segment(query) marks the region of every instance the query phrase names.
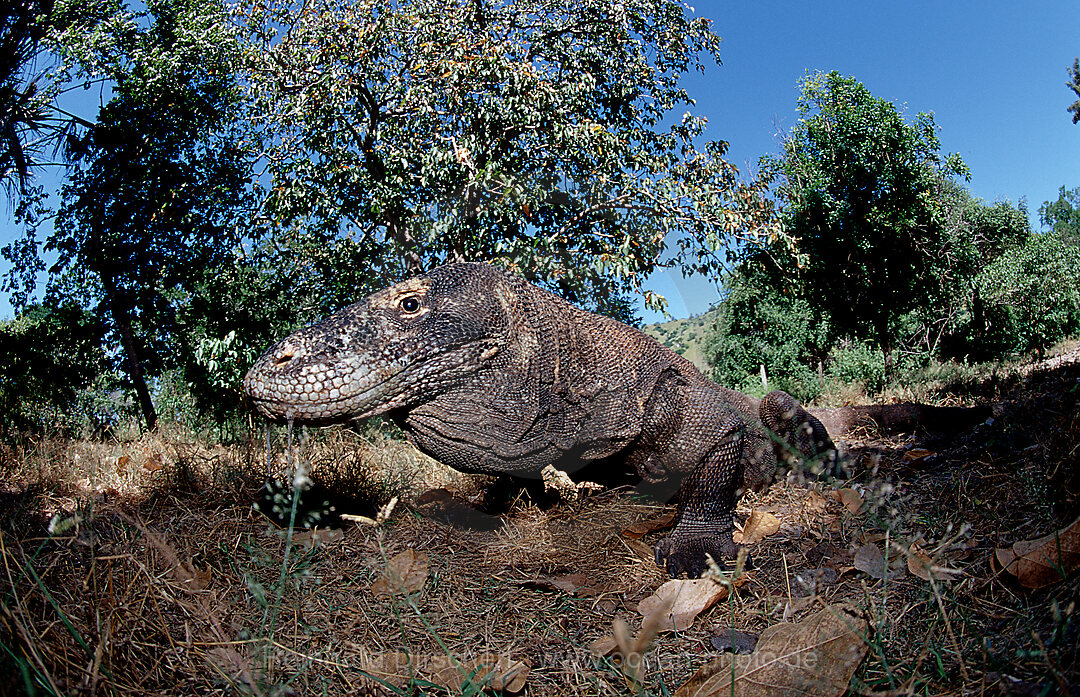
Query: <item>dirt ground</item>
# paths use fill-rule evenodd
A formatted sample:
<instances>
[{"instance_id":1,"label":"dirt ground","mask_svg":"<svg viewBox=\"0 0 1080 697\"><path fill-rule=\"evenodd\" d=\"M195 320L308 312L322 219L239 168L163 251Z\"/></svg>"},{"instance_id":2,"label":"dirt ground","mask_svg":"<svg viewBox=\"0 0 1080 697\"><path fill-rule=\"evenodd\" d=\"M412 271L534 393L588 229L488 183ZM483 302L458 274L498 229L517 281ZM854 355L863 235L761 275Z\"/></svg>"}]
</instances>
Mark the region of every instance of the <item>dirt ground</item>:
<instances>
[{"instance_id":1,"label":"dirt ground","mask_svg":"<svg viewBox=\"0 0 1080 697\"><path fill-rule=\"evenodd\" d=\"M1027 588L995 562L995 550L1065 528L1080 515L1080 363L1062 360L971 385L947 400L994 405L994 419L962 434L886 433L867 427L846 438L855 474L849 481L803 483L785 480L739 504L740 521L756 511L778 518L777 529L749 548L754 563L731 595L699 613L685 630L643 632L639 605L668 580L651 558L662 527L633 525L673 510L622 488L543 506L513 494L497 515L477 510L489 480L452 473L383 437L325 430L300 449L339 512L372 517L394 495L400 499L384 521L345 520L330 530L286 532L252 508L267 469L260 436L247 446L213 447L186 436L160 434L132 443L34 441L5 451L0 469L0 645L0 693L77 694L472 694L497 688L528 695L671 694L720 654L713 641L734 629L757 636L773 625L800 622L823 608L850 607L868 621L865 650L847 694L902 695L973 694L1080 694L1080 578L1068 569L1042 588ZM622 620L631 636L650 640L633 683L625 656L600 647ZM776 684L773 692L739 691L744 694L808 694Z\"/></svg>"}]
</instances>

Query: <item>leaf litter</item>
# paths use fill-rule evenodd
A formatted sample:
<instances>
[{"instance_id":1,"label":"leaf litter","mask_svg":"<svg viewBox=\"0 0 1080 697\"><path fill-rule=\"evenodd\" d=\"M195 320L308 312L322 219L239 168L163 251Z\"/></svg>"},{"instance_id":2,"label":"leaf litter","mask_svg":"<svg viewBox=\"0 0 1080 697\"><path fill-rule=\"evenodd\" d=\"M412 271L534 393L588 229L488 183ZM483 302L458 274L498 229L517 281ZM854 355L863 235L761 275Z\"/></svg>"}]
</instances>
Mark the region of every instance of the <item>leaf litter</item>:
<instances>
[{"instance_id":1,"label":"leaf litter","mask_svg":"<svg viewBox=\"0 0 1080 697\"><path fill-rule=\"evenodd\" d=\"M519 498L489 529L426 516L414 497L435 485L468 509L488 482L418 465L425 473L389 516L357 511L372 520L307 537L275 530L247 508L262 482L258 455L179 443L145 451L166 453L160 471L118 464L125 455L102 445L76 444L83 462L102 462L96 473L61 474L45 488L33 488L37 470L6 490L1 547L5 588L4 628L44 684L61 693L99 690L122 694L216 693L226 689L247 694L355 693L361 683L374 694L430 684L449 691L526 691L530 694L723 694L733 665L740 694L826 694L996 692L1011 684L1060 692L1077 684L1077 576L1073 555L1079 483L1067 459L1080 442L1075 390L1080 369L1064 375L1024 378L1011 406L959 444L933 443L934 467L910 468L911 437L882 437L853 449L857 479L840 485L781 482L763 493L747 495L739 509L743 534L768 512L781 526L753 544L754 566L735 595L706 593L684 612L674 604L697 594L675 593L667 610L640 613L670 580L652 563L651 548L670 526L672 510L615 490L545 508ZM325 462L350 461L358 444L332 432L317 442ZM734 634L760 637L750 654L722 657L714 640ZM223 487L217 470L246 460L256 463L252 472ZM185 449L190 483L175 488L177 455ZM358 448L383 473L391 451L366 450ZM53 517L80 522L49 534L46 523ZM1030 483L1051 482L1044 499ZM1042 434L1039 450L1029 449L1031 434Z\"/></svg>"}]
</instances>

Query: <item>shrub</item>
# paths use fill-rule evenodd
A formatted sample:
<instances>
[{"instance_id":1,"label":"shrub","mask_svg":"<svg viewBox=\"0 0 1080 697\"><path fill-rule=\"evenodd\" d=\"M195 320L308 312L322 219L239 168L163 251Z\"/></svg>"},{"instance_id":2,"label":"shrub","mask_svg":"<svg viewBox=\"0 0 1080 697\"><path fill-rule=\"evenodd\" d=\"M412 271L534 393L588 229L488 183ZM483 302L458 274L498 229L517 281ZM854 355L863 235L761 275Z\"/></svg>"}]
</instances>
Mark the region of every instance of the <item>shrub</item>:
<instances>
[{"instance_id":1,"label":"shrub","mask_svg":"<svg viewBox=\"0 0 1080 697\"><path fill-rule=\"evenodd\" d=\"M884 366L879 352L865 342L841 341L831 352L828 372L830 376L845 384L860 384L867 394L879 392L884 388L886 378Z\"/></svg>"}]
</instances>

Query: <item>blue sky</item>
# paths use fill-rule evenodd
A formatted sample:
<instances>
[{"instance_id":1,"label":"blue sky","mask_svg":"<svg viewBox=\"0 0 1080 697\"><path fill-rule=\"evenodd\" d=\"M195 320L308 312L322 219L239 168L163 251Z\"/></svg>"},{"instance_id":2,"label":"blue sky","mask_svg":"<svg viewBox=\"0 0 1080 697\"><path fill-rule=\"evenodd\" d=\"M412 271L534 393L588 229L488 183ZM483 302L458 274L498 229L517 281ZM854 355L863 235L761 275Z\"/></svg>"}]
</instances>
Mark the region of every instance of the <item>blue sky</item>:
<instances>
[{"instance_id":1,"label":"blue sky","mask_svg":"<svg viewBox=\"0 0 1080 697\"><path fill-rule=\"evenodd\" d=\"M704 75L689 76L688 88L697 101L694 111L709 118L709 137L730 142L729 159L745 172L752 169L761 155L778 151L778 136L794 124L798 82L808 71L835 70L863 81L874 95L904 106L909 114L934 112L943 151L960 153L972 171L970 190L987 201L1025 199L1033 216L1043 201L1056 198L1059 186L1080 187L1080 125L1073 125L1066 108L1075 98L1066 86L1067 69L1080 54L1080 1L886 2L693 2L696 14L713 19L713 29L722 37L721 66L710 66ZM674 316L702 312L719 297L707 282L665 274L651 279L655 290L667 295ZM11 205L4 205L0 225L0 246L17 236L10 218ZM1 297L0 316L11 316L6 297ZM646 313L646 322L658 319Z\"/></svg>"},{"instance_id":2,"label":"blue sky","mask_svg":"<svg viewBox=\"0 0 1080 697\"><path fill-rule=\"evenodd\" d=\"M1023 2L940 0L936 2L693 2L696 13L714 20L713 29L723 38L720 67L712 67L688 84L697 101L696 112L708 117L711 136L730 142L729 159L744 171L755 166L760 155L778 151L778 135L793 127L799 80L809 71L834 70L861 80L874 95L906 107L906 113L933 112L943 152L959 152L971 170L970 191L988 201L1025 199L1034 218L1041 202L1056 199L1059 187L1080 187L1080 124L1074 125L1066 108L1076 98L1066 86L1067 69L1080 54L1080 0ZM674 316L700 313L719 298L708 283L665 275L655 278L656 290L667 295ZM658 319L646 313L646 322Z\"/></svg>"}]
</instances>

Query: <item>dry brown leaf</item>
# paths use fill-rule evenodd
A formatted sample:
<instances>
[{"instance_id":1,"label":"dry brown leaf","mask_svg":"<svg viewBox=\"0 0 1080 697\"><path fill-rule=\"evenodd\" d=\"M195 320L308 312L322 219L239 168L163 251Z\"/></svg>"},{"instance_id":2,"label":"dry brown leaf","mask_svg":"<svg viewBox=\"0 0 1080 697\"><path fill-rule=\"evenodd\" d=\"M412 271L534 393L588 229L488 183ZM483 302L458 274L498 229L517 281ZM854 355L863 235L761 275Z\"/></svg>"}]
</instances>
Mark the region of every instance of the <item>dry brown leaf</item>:
<instances>
[{"instance_id":1,"label":"dry brown leaf","mask_svg":"<svg viewBox=\"0 0 1080 697\"><path fill-rule=\"evenodd\" d=\"M995 553L996 560L1005 571L1015 576L1024 587L1036 589L1061 581L1080 566L1080 517L1067 527L1037 539L1016 542L1010 547L998 548Z\"/></svg>"},{"instance_id":2,"label":"dry brown leaf","mask_svg":"<svg viewBox=\"0 0 1080 697\"><path fill-rule=\"evenodd\" d=\"M718 651L742 655L747 655L753 652L759 638L756 634L747 633L731 628L723 629L715 636L711 637L710 644Z\"/></svg>"},{"instance_id":3,"label":"dry brown leaf","mask_svg":"<svg viewBox=\"0 0 1080 697\"><path fill-rule=\"evenodd\" d=\"M729 595L726 587L710 579L672 579L663 584L654 595L647 597L639 603L638 612L647 618L657 612L663 613L659 618L658 631L681 631L691 626L698 615ZM664 607L668 602L672 605L664 612Z\"/></svg>"},{"instance_id":4,"label":"dry brown leaf","mask_svg":"<svg viewBox=\"0 0 1080 697\"><path fill-rule=\"evenodd\" d=\"M158 471L164 467L163 460L163 455L160 453L155 453L148 458L144 463L144 468L149 471Z\"/></svg>"},{"instance_id":5,"label":"dry brown leaf","mask_svg":"<svg viewBox=\"0 0 1080 697\"><path fill-rule=\"evenodd\" d=\"M934 451L924 449L914 448L905 452L903 456L903 461L909 464L917 463L927 459L938 454Z\"/></svg>"},{"instance_id":6,"label":"dry brown leaf","mask_svg":"<svg viewBox=\"0 0 1080 697\"><path fill-rule=\"evenodd\" d=\"M909 570L914 575L926 581L935 580L951 580L962 572L935 564L932 558L914 542L908 549L907 564Z\"/></svg>"},{"instance_id":7,"label":"dry brown leaf","mask_svg":"<svg viewBox=\"0 0 1080 697\"><path fill-rule=\"evenodd\" d=\"M295 532L292 537L294 543L307 549L311 549L320 545L325 545L343 540L344 532L339 529L323 529L322 528L307 531Z\"/></svg>"},{"instance_id":8,"label":"dry brown leaf","mask_svg":"<svg viewBox=\"0 0 1080 697\"><path fill-rule=\"evenodd\" d=\"M524 687L530 668L527 663L492 654L482 654L471 660L457 660L447 655L424 656L418 667L419 673L433 683L444 687L452 694L469 693L478 688L515 693Z\"/></svg>"},{"instance_id":9,"label":"dry brown leaf","mask_svg":"<svg viewBox=\"0 0 1080 697\"><path fill-rule=\"evenodd\" d=\"M851 488L844 488L830 492L831 497L845 506L848 511L853 514L857 514L861 508L863 503L863 497L859 492Z\"/></svg>"},{"instance_id":10,"label":"dry brown leaf","mask_svg":"<svg viewBox=\"0 0 1080 697\"><path fill-rule=\"evenodd\" d=\"M880 548L873 544L859 546L854 556L853 563L855 568L866 573L875 579L894 579L903 575L903 569L890 568Z\"/></svg>"},{"instance_id":11,"label":"dry brown leaf","mask_svg":"<svg viewBox=\"0 0 1080 697\"><path fill-rule=\"evenodd\" d=\"M809 513L823 513L827 506L827 500L816 491L810 491L808 494L804 504L805 509Z\"/></svg>"},{"instance_id":12,"label":"dry brown leaf","mask_svg":"<svg viewBox=\"0 0 1080 697\"><path fill-rule=\"evenodd\" d=\"M743 526L742 533L742 544L749 545L756 544L768 536L775 534L780 529L780 521L775 515L761 510L752 510Z\"/></svg>"},{"instance_id":13,"label":"dry brown leaf","mask_svg":"<svg viewBox=\"0 0 1080 697\"><path fill-rule=\"evenodd\" d=\"M372 584L371 591L376 597L388 597L398 594L411 594L420 591L426 582L428 574L428 555L410 548L392 557L388 562L385 573Z\"/></svg>"},{"instance_id":14,"label":"dry brown leaf","mask_svg":"<svg viewBox=\"0 0 1080 697\"><path fill-rule=\"evenodd\" d=\"M616 639L613 635L606 635L597 639L591 643L589 648L590 654L597 658L609 656L615 652L618 647L618 643Z\"/></svg>"},{"instance_id":15,"label":"dry brown leaf","mask_svg":"<svg viewBox=\"0 0 1080 697\"><path fill-rule=\"evenodd\" d=\"M630 539L639 539L649 533L667 528L671 526L674 520L675 512L673 511L668 513L641 521L633 524L629 526L622 531L622 535Z\"/></svg>"},{"instance_id":16,"label":"dry brown leaf","mask_svg":"<svg viewBox=\"0 0 1080 697\"><path fill-rule=\"evenodd\" d=\"M519 692L524 686L530 670L530 663L490 653L479 654L475 659L458 659L444 654L432 655L411 655L401 652L390 652L380 655L362 655L361 669L370 676L365 682L368 688L391 686L398 689L404 688L411 679L420 679L441 686L453 694L474 692L476 688L514 693Z\"/></svg>"},{"instance_id":17,"label":"dry brown leaf","mask_svg":"<svg viewBox=\"0 0 1080 697\"><path fill-rule=\"evenodd\" d=\"M676 691L676 697L717 697L734 693L743 697L810 695L821 697L838 697L846 692L851 678L866 654L869 625L859 611L847 605L829 606L799 623L774 625L763 631L753 653L743 656L724 655L712 661L701 669Z\"/></svg>"}]
</instances>

